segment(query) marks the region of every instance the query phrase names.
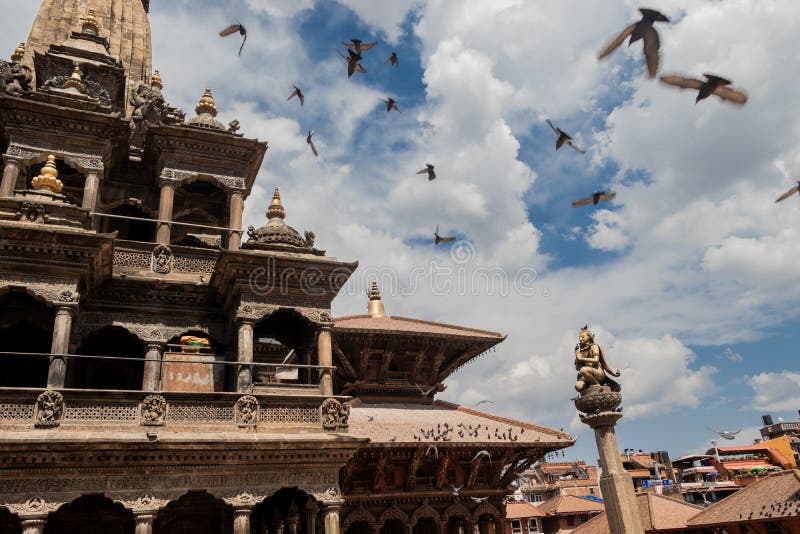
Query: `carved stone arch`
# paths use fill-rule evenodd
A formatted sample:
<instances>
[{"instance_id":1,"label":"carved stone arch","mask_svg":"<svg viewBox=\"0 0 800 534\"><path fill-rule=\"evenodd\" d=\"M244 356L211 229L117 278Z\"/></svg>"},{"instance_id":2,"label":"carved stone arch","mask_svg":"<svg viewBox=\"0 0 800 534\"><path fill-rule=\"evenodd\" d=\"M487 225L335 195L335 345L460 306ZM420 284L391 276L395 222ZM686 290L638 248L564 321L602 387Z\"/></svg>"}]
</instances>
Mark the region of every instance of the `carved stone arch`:
<instances>
[{"instance_id":1,"label":"carved stone arch","mask_svg":"<svg viewBox=\"0 0 800 534\"><path fill-rule=\"evenodd\" d=\"M193 214L199 215L206 220L212 223L217 223L214 225L219 225L220 223L219 219L207 211L201 208L197 207L193 207L182 210L178 212L173 215L173 220L178 221L185 216Z\"/></svg>"},{"instance_id":2,"label":"carved stone arch","mask_svg":"<svg viewBox=\"0 0 800 534\"><path fill-rule=\"evenodd\" d=\"M126 199L121 199L99 206L98 211L101 211L105 213L109 213L120 206L130 206L135 207L154 219L158 219L157 211L145 205L142 200L134 198L124 198Z\"/></svg>"},{"instance_id":3,"label":"carved stone arch","mask_svg":"<svg viewBox=\"0 0 800 534\"><path fill-rule=\"evenodd\" d=\"M281 489L280 486L263 486L245 489L241 488L207 488L205 491L215 498L223 501L227 504L236 507L248 506L252 507L264 501Z\"/></svg>"},{"instance_id":4,"label":"carved stone arch","mask_svg":"<svg viewBox=\"0 0 800 534\"><path fill-rule=\"evenodd\" d=\"M78 328L79 340L79 344L104 329L109 328L118 328L123 330L135 337L139 339L143 344L153 340L145 337L145 332L141 329L134 328L133 325L122 323L112 321L104 325L91 324L84 328Z\"/></svg>"},{"instance_id":5,"label":"carved stone arch","mask_svg":"<svg viewBox=\"0 0 800 534\"><path fill-rule=\"evenodd\" d=\"M32 288L25 286L10 284L6 285L0 285L0 298L10 293L23 293L33 298L37 302L51 308L53 307L53 302L48 300L47 296L40 291L37 291Z\"/></svg>"},{"instance_id":6,"label":"carved stone arch","mask_svg":"<svg viewBox=\"0 0 800 534\"><path fill-rule=\"evenodd\" d=\"M342 527L344 531L349 528L351 524L359 522L366 522L372 525L376 524L376 520L373 514L363 507L363 503L359 503L358 507L355 509L344 519Z\"/></svg>"},{"instance_id":7,"label":"carved stone arch","mask_svg":"<svg viewBox=\"0 0 800 534\"><path fill-rule=\"evenodd\" d=\"M432 507L429 504L425 503L414 511L411 517L411 521L414 525L421 519L426 518L430 518L437 522L441 522L441 517L439 513Z\"/></svg>"},{"instance_id":8,"label":"carved stone arch","mask_svg":"<svg viewBox=\"0 0 800 534\"><path fill-rule=\"evenodd\" d=\"M442 514L442 521L446 522L452 517L458 517L465 520L471 519L472 515L466 507L460 502L456 502L447 508Z\"/></svg>"},{"instance_id":9,"label":"carved stone arch","mask_svg":"<svg viewBox=\"0 0 800 534\"><path fill-rule=\"evenodd\" d=\"M402 510L394 503L382 513L378 519L378 525L383 526L386 521L393 520L398 520L404 523L408 523L409 521L408 515Z\"/></svg>"},{"instance_id":10,"label":"carved stone arch","mask_svg":"<svg viewBox=\"0 0 800 534\"><path fill-rule=\"evenodd\" d=\"M30 275L19 273L11 273L7 276L3 273L3 281L0 281L0 295L13 291L23 291L35 299L51 307L76 306L80 298L80 294L77 290L77 284L67 280L60 279L51 281Z\"/></svg>"},{"instance_id":11,"label":"carved stone arch","mask_svg":"<svg viewBox=\"0 0 800 534\"><path fill-rule=\"evenodd\" d=\"M473 512L473 520L478 521L481 515L489 515L496 519L502 517L498 509L487 501L484 501L478 505Z\"/></svg>"}]
</instances>

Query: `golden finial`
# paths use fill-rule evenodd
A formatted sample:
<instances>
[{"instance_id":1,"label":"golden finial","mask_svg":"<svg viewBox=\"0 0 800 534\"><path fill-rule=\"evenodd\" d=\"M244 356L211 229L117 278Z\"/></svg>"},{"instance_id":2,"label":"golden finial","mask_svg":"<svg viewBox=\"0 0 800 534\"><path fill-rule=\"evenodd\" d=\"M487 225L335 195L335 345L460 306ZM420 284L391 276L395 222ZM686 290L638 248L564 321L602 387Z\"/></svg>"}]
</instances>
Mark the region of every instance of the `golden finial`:
<instances>
[{"instance_id":1,"label":"golden finial","mask_svg":"<svg viewBox=\"0 0 800 534\"><path fill-rule=\"evenodd\" d=\"M94 9L89 9L87 16L80 19L82 22L82 33L99 36L100 30L100 23L95 13Z\"/></svg>"},{"instance_id":2,"label":"golden finial","mask_svg":"<svg viewBox=\"0 0 800 534\"><path fill-rule=\"evenodd\" d=\"M11 56L11 61L15 63L20 63L23 58L25 51L25 42L20 42L20 43Z\"/></svg>"},{"instance_id":3,"label":"golden finial","mask_svg":"<svg viewBox=\"0 0 800 534\"><path fill-rule=\"evenodd\" d=\"M81 93L85 93L85 87L83 81L83 76L79 66L75 64L73 71L69 79L65 81L62 87L65 88L73 88Z\"/></svg>"},{"instance_id":4,"label":"golden finial","mask_svg":"<svg viewBox=\"0 0 800 534\"><path fill-rule=\"evenodd\" d=\"M163 84L158 70L155 70L151 78L151 84L150 82L151 87L157 88L158 90L162 90L163 88Z\"/></svg>"},{"instance_id":5,"label":"golden finial","mask_svg":"<svg viewBox=\"0 0 800 534\"><path fill-rule=\"evenodd\" d=\"M368 314L374 318L385 317L386 315L384 306L381 299L381 295L378 286L377 281L373 279L371 290L369 293Z\"/></svg>"},{"instance_id":6,"label":"golden finial","mask_svg":"<svg viewBox=\"0 0 800 534\"><path fill-rule=\"evenodd\" d=\"M285 211L283 206L282 206L278 187L276 187L274 191L273 197L270 205L268 209L266 214L267 218L271 220L276 218L283 219L285 218Z\"/></svg>"},{"instance_id":7,"label":"golden finial","mask_svg":"<svg viewBox=\"0 0 800 534\"><path fill-rule=\"evenodd\" d=\"M195 110L198 115L207 114L215 117L218 113L217 107L216 107L213 96L211 92L210 88L206 88L204 93L195 109Z\"/></svg>"},{"instance_id":8,"label":"golden finial","mask_svg":"<svg viewBox=\"0 0 800 534\"><path fill-rule=\"evenodd\" d=\"M35 190L47 190L56 193L60 193L63 188L63 184L58 178L58 173L55 161L56 159L54 155L49 155L45 164L42 168L39 175L31 180L32 185Z\"/></svg>"}]
</instances>

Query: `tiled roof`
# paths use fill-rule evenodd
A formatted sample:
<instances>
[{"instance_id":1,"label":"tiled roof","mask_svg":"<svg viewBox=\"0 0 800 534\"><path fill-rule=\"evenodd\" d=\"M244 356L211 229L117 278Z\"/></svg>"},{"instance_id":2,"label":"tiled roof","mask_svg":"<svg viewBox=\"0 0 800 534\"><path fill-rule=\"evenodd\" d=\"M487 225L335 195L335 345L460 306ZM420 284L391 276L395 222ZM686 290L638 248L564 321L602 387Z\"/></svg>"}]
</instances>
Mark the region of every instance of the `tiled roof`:
<instances>
[{"instance_id":1,"label":"tiled roof","mask_svg":"<svg viewBox=\"0 0 800 534\"><path fill-rule=\"evenodd\" d=\"M569 515L585 513L600 512L604 511L604 504L596 501L570 495L561 495L553 498L538 505L539 510L547 515Z\"/></svg>"},{"instance_id":2,"label":"tiled roof","mask_svg":"<svg viewBox=\"0 0 800 534\"><path fill-rule=\"evenodd\" d=\"M730 455L760 452L769 454L782 468L787 469L793 466L791 463L777 448L764 445L765 444L752 444L754 445L722 447L719 447L718 450L721 455ZM721 460L725 461L724 456Z\"/></svg>"},{"instance_id":3,"label":"tiled roof","mask_svg":"<svg viewBox=\"0 0 800 534\"><path fill-rule=\"evenodd\" d=\"M700 507L652 493L637 495L637 503L645 532L653 532L686 529L688 520L704 509ZM573 534L611 534L606 514L602 513L574 530Z\"/></svg>"},{"instance_id":4,"label":"tiled roof","mask_svg":"<svg viewBox=\"0 0 800 534\"><path fill-rule=\"evenodd\" d=\"M499 342L505 339L504 335L496 332L481 330L422 320L395 316L375 317L368 315L352 315L333 319L334 323L334 331L368 330L389 333L401 333L438 335L471 338L482 338Z\"/></svg>"},{"instance_id":5,"label":"tiled roof","mask_svg":"<svg viewBox=\"0 0 800 534\"><path fill-rule=\"evenodd\" d=\"M545 515L535 506L528 502L522 501L524 502L510 502L505 505L506 511L506 519L515 519L537 517L544 517Z\"/></svg>"},{"instance_id":6,"label":"tiled roof","mask_svg":"<svg viewBox=\"0 0 800 534\"><path fill-rule=\"evenodd\" d=\"M465 443L522 446L554 446L558 448L571 445L574 441L568 434L541 426L514 420L443 401L437 400L430 404L408 403L367 403L357 400L352 402L349 429L351 434L369 436L372 443L383 445L389 444L434 443L438 446L450 446ZM423 435L428 432L441 438L437 441ZM449 440L441 439L444 434ZM471 427L474 433L468 432ZM477 428L477 436L473 435Z\"/></svg>"},{"instance_id":7,"label":"tiled roof","mask_svg":"<svg viewBox=\"0 0 800 534\"><path fill-rule=\"evenodd\" d=\"M691 519L688 524L692 526L703 526L718 525L745 520L770 519L789 517L797 517L800 513L800 471L795 469L784 471L770 475L749 485L707 508Z\"/></svg>"}]
</instances>

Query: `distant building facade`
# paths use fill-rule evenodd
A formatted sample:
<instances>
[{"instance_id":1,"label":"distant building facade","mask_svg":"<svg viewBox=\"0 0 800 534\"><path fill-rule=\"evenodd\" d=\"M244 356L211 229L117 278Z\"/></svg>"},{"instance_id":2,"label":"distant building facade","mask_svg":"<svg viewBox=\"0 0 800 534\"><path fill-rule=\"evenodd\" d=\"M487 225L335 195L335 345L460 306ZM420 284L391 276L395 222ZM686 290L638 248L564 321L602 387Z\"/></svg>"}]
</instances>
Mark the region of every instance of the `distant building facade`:
<instances>
[{"instance_id":1,"label":"distant building facade","mask_svg":"<svg viewBox=\"0 0 800 534\"><path fill-rule=\"evenodd\" d=\"M573 462L540 462L524 472L522 477L518 478L517 483L519 490L526 501L536 504L549 500L557 496L567 495L580 496L591 496L597 498L602 498L599 483L598 471L597 466L589 465L583 460Z\"/></svg>"}]
</instances>

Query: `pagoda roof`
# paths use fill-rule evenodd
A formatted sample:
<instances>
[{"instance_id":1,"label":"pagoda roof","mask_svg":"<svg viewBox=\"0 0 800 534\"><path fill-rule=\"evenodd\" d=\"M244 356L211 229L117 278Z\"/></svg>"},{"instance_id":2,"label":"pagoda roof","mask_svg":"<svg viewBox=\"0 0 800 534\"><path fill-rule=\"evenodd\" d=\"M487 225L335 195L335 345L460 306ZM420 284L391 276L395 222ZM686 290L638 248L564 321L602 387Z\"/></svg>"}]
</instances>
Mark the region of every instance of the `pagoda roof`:
<instances>
[{"instance_id":1,"label":"pagoda roof","mask_svg":"<svg viewBox=\"0 0 800 534\"><path fill-rule=\"evenodd\" d=\"M549 516L572 515L579 514L604 512L605 508L604 504L590 499L569 495L560 495L552 498L538 505L540 511Z\"/></svg>"},{"instance_id":2,"label":"pagoda roof","mask_svg":"<svg viewBox=\"0 0 800 534\"><path fill-rule=\"evenodd\" d=\"M336 331L347 332L369 331L373 333L422 335L459 337L463 338L492 340L498 343L504 340L508 336L495 332L411 318L394 316L374 317L370 315L364 314L339 317L333 319Z\"/></svg>"}]
</instances>

